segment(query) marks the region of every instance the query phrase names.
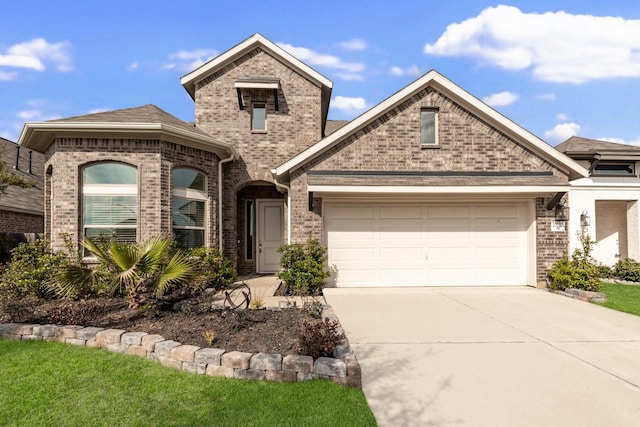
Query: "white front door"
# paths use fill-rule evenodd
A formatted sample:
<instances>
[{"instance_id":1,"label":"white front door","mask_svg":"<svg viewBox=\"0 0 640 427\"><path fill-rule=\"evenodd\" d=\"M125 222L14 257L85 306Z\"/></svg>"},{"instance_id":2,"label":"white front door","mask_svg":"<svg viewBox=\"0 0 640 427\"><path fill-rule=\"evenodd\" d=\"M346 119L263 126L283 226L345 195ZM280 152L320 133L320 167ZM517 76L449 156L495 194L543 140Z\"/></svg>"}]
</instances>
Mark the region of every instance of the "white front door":
<instances>
[{"instance_id":1,"label":"white front door","mask_svg":"<svg viewBox=\"0 0 640 427\"><path fill-rule=\"evenodd\" d=\"M258 200L257 203L257 237L258 259L257 272L262 273L276 272L280 270L280 254L277 249L284 244L284 201L280 200Z\"/></svg>"}]
</instances>

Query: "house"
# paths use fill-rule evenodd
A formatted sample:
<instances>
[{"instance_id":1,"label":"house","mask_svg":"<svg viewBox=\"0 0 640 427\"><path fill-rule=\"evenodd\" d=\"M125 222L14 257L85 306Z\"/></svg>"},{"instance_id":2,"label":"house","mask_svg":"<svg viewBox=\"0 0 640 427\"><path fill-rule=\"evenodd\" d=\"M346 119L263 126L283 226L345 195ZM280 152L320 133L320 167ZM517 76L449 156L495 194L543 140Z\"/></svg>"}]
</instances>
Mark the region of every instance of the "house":
<instances>
[{"instance_id":1,"label":"house","mask_svg":"<svg viewBox=\"0 0 640 427\"><path fill-rule=\"evenodd\" d=\"M595 259L605 265L612 266L619 260L627 258L640 259L639 201L640 197L640 147L590 139L575 136L556 146L557 150L574 159L589 171L589 176L575 180L570 182L569 203L571 207L569 226L571 251L581 247L577 234L582 231L587 232L597 243L594 248L593 255Z\"/></svg>"},{"instance_id":2,"label":"house","mask_svg":"<svg viewBox=\"0 0 640 427\"><path fill-rule=\"evenodd\" d=\"M19 145L0 137L0 154L1 160L5 165L7 171L20 177L25 181L34 183L35 187L23 188L12 186L8 187L4 194L0 194L0 262L8 259L10 250L19 243L35 239L44 231L44 219L42 177L44 161L44 156L40 153L27 150L21 150Z\"/></svg>"},{"instance_id":3,"label":"house","mask_svg":"<svg viewBox=\"0 0 640 427\"><path fill-rule=\"evenodd\" d=\"M152 105L45 122L26 123L19 141L22 146L45 154L45 228L56 248L62 248L61 231L80 237L107 235L123 241L140 241L157 234L173 232L180 246L219 246L241 274L279 271L279 245L317 238L328 247L328 260L335 286L544 285L548 267L566 252L569 239L563 216L569 182L589 175L585 168L477 99L436 71L431 71L347 124L327 120L333 82L258 33L182 77L181 83L195 104L195 123L186 123Z\"/></svg>"}]
</instances>

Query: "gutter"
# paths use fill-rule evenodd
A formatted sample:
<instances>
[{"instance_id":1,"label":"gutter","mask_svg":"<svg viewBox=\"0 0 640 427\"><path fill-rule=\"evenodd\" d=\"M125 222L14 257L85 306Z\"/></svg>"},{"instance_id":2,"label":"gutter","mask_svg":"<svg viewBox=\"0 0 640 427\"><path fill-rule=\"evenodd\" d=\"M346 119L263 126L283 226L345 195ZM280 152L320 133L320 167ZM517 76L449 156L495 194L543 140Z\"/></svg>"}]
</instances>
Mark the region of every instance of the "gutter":
<instances>
[{"instance_id":1,"label":"gutter","mask_svg":"<svg viewBox=\"0 0 640 427\"><path fill-rule=\"evenodd\" d=\"M218 224L219 240L218 245L220 253L224 254L223 241L223 180L223 164L230 162L236 159L236 154L233 150L229 158L221 159L218 163Z\"/></svg>"},{"instance_id":2,"label":"gutter","mask_svg":"<svg viewBox=\"0 0 640 427\"><path fill-rule=\"evenodd\" d=\"M284 189L287 193L287 244L291 244L291 194L290 187L278 182L278 179L275 170L271 170L273 177L275 186Z\"/></svg>"}]
</instances>

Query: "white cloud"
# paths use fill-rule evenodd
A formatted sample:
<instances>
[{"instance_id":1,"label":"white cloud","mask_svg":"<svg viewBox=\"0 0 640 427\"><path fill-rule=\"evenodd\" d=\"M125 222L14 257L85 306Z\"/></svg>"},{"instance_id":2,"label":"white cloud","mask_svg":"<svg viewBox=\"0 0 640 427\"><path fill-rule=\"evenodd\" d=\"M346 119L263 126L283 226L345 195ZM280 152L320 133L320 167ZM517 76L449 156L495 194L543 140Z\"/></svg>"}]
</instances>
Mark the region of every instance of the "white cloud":
<instances>
[{"instance_id":1,"label":"white cloud","mask_svg":"<svg viewBox=\"0 0 640 427\"><path fill-rule=\"evenodd\" d=\"M555 94L553 93L545 93L543 94L537 95L536 98L540 100L551 101L555 101L557 98Z\"/></svg>"},{"instance_id":2,"label":"white cloud","mask_svg":"<svg viewBox=\"0 0 640 427\"><path fill-rule=\"evenodd\" d=\"M139 63L136 61L133 62L126 67L127 71L134 71L138 69L139 67Z\"/></svg>"},{"instance_id":3,"label":"white cloud","mask_svg":"<svg viewBox=\"0 0 640 427\"><path fill-rule=\"evenodd\" d=\"M353 39L341 42L337 45L343 49L353 51L358 51L367 49L368 45L365 40L358 38L353 38Z\"/></svg>"},{"instance_id":4,"label":"white cloud","mask_svg":"<svg viewBox=\"0 0 640 427\"><path fill-rule=\"evenodd\" d=\"M209 49L197 49L192 51L183 50L170 54L168 58L168 62L164 63L161 68L164 69L173 69L186 72L194 70L212 58L217 55L217 51ZM138 67L138 64L134 62L130 67L136 64L134 69Z\"/></svg>"},{"instance_id":5,"label":"white cloud","mask_svg":"<svg viewBox=\"0 0 640 427\"><path fill-rule=\"evenodd\" d=\"M310 49L303 47L298 47L283 43L276 43L282 48L298 59L312 66L319 66L337 70L341 72L336 75L342 79L344 75L352 77L348 80L357 80L353 77L365 70L365 64L358 62L346 62L335 56L327 54L318 53ZM358 79L365 80L362 76Z\"/></svg>"},{"instance_id":6,"label":"white cloud","mask_svg":"<svg viewBox=\"0 0 640 427\"><path fill-rule=\"evenodd\" d=\"M569 116L568 115L563 113L560 113L556 115L556 120L559 122L566 122L569 120Z\"/></svg>"},{"instance_id":7,"label":"white cloud","mask_svg":"<svg viewBox=\"0 0 640 427\"><path fill-rule=\"evenodd\" d=\"M356 81L361 82L365 80L363 75L355 73L334 73L335 76L343 80L348 81Z\"/></svg>"},{"instance_id":8,"label":"white cloud","mask_svg":"<svg viewBox=\"0 0 640 427\"><path fill-rule=\"evenodd\" d=\"M540 80L561 83L581 83L592 80L616 77L640 77L640 20L629 20L619 17L608 17L588 15L575 15L564 12L522 13L517 7L501 5L484 9L479 15L459 23L450 24L435 43L425 45L424 53L435 55L471 57L503 69L514 70L530 69L533 75Z\"/></svg>"},{"instance_id":9,"label":"white cloud","mask_svg":"<svg viewBox=\"0 0 640 427\"><path fill-rule=\"evenodd\" d=\"M420 75L421 71L419 67L415 65L413 65L406 68L403 68L398 66L394 66L389 69L389 71L392 75L397 76L416 76Z\"/></svg>"},{"instance_id":10,"label":"white cloud","mask_svg":"<svg viewBox=\"0 0 640 427\"><path fill-rule=\"evenodd\" d=\"M350 97L336 96L331 102L331 107L341 111L347 114L354 114L362 112L368 108L367 104L364 98L360 97Z\"/></svg>"},{"instance_id":11,"label":"white cloud","mask_svg":"<svg viewBox=\"0 0 640 427\"><path fill-rule=\"evenodd\" d=\"M504 92L495 93L483 98L483 102L493 107L505 106L509 105L513 103L519 99L519 95L508 91L502 91Z\"/></svg>"},{"instance_id":12,"label":"white cloud","mask_svg":"<svg viewBox=\"0 0 640 427\"><path fill-rule=\"evenodd\" d=\"M564 141L572 136L576 136L579 132L581 128L579 124L572 122L563 123L556 125L552 130L545 131L544 136L547 141L552 144L556 144Z\"/></svg>"},{"instance_id":13,"label":"white cloud","mask_svg":"<svg viewBox=\"0 0 640 427\"><path fill-rule=\"evenodd\" d=\"M0 71L0 81L9 81L14 80L17 76L18 74L15 72L6 72Z\"/></svg>"},{"instance_id":14,"label":"white cloud","mask_svg":"<svg viewBox=\"0 0 640 427\"><path fill-rule=\"evenodd\" d=\"M0 67L4 67L23 68L38 71L43 71L47 68L47 64L52 65L57 71L64 72L68 72L73 70L71 50L71 44L67 41L56 43L49 43L43 38L37 38L30 41L16 44L10 47L4 52L0 52Z\"/></svg>"}]
</instances>

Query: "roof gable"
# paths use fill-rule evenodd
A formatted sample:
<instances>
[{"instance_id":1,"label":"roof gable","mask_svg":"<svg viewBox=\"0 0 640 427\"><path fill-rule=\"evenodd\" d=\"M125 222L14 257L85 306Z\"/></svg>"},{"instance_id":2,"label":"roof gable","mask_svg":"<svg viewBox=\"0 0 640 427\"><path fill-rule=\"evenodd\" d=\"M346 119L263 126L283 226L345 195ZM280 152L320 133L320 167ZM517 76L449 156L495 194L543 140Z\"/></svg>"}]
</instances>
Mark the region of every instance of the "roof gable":
<instances>
[{"instance_id":1,"label":"roof gable","mask_svg":"<svg viewBox=\"0 0 640 427\"><path fill-rule=\"evenodd\" d=\"M277 176L284 175L302 166L356 133L377 119L395 108L419 92L430 86L448 97L507 136L517 141L532 152L544 159L569 175L570 179L587 176L587 170L537 137L493 109L434 70L432 70L371 109L293 158L271 171Z\"/></svg>"},{"instance_id":2,"label":"roof gable","mask_svg":"<svg viewBox=\"0 0 640 427\"><path fill-rule=\"evenodd\" d=\"M181 83L193 99L195 99L195 90L196 84L244 55L257 47L260 47L311 81L321 86L330 90L332 87L332 82L328 79L283 49L260 34L257 33L225 52L212 59L193 71L187 74L181 78Z\"/></svg>"},{"instance_id":3,"label":"roof gable","mask_svg":"<svg viewBox=\"0 0 640 427\"><path fill-rule=\"evenodd\" d=\"M43 192L44 156L36 152L30 153L26 150L19 150L19 145L0 137L0 160L6 164L7 171L18 176L26 181L35 183L36 187L23 188L12 186L8 187L5 193L0 195L0 210L5 210L25 213L37 215L43 215L43 205L44 201ZM16 159L18 167L16 170Z\"/></svg>"},{"instance_id":4,"label":"roof gable","mask_svg":"<svg viewBox=\"0 0 640 427\"><path fill-rule=\"evenodd\" d=\"M570 156L573 154L591 154L607 152L618 153L627 153L640 154L640 147L631 145L585 138L573 136L572 137L563 142L555 147L555 149Z\"/></svg>"}]
</instances>

